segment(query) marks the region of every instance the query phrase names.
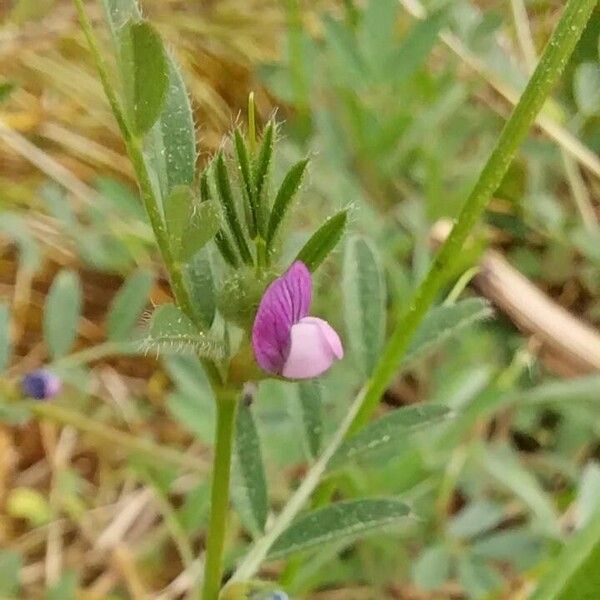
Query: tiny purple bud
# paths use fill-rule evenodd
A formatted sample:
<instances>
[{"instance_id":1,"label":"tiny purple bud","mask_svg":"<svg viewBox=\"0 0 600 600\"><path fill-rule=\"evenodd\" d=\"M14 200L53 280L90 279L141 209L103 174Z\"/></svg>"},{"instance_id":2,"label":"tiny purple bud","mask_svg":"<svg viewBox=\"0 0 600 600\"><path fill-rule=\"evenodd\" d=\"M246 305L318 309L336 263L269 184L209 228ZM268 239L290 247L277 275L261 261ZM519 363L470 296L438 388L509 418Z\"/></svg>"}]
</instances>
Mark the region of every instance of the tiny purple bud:
<instances>
[{"instance_id":1,"label":"tiny purple bud","mask_svg":"<svg viewBox=\"0 0 600 600\"><path fill-rule=\"evenodd\" d=\"M330 368L334 361L343 358L343 349L339 336L327 322L321 319L309 316L309 311L312 298L312 280L309 270L302 262L296 261L285 274L275 280L266 290L259 306L253 326L252 341L255 357L261 368L270 373L293 379L305 379L319 376Z\"/></svg>"},{"instance_id":2,"label":"tiny purple bud","mask_svg":"<svg viewBox=\"0 0 600 600\"><path fill-rule=\"evenodd\" d=\"M25 375L22 380L22 392L26 395L39 400L51 399L59 393L62 387L62 383L59 377L47 370L43 369L39 369Z\"/></svg>"}]
</instances>

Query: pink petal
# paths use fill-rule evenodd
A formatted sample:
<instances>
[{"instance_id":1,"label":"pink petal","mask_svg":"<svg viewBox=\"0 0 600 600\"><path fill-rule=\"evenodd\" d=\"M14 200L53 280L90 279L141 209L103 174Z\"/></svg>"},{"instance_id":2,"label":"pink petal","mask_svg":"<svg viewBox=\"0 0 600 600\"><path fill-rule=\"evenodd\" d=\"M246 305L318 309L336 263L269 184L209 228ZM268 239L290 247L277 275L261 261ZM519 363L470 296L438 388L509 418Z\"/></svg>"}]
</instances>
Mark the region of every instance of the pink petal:
<instances>
[{"instance_id":1,"label":"pink petal","mask_svg":"<svg viewBox=\"0 0 600 600\"><path fill-rule=\"evenodd\" d=\"M290 339L291 329L293 325L308 315L312 297L312 281L310 273L305 265L297 260L284 275L276 279L266 290L259 306L253 327L252 342L256 359L261 368L270 373L281 374L282 370L290 349Z\"/></svg>"},{"instance_id":2,"label":"pink petal","mask_svg":"<svg viewBox=\"0 0 600 600\"><path fill-rule=\"evenodd\" d=\"M282 376L293 379L303 379L317 377L329 369L334 361L343 358L343 349L339 336L331 326L324 320L314 317L305 317L291 327L291 340L289 354L282 370Z\"/></svg>"}]
</instances>

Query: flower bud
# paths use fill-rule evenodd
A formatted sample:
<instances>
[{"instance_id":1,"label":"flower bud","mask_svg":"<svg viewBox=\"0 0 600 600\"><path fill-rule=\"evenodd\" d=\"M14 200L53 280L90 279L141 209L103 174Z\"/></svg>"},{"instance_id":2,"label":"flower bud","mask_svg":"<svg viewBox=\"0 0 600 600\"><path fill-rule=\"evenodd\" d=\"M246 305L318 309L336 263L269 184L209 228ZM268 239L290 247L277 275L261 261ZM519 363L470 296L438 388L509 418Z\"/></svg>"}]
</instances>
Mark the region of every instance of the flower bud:
<instances>
[{"instance_id":1,"label":"flower bud","mask_svg":"<svg viewBox=\"0 0 600 600\"><path fill-rule=\"evenodd\" d=\"M45 369L40 369L29 373L24 376L21 383L22 390L24 395L40 400L51 399L59 393L62 387L62 382L58 376Z\"/></svg>"}]
</instances>

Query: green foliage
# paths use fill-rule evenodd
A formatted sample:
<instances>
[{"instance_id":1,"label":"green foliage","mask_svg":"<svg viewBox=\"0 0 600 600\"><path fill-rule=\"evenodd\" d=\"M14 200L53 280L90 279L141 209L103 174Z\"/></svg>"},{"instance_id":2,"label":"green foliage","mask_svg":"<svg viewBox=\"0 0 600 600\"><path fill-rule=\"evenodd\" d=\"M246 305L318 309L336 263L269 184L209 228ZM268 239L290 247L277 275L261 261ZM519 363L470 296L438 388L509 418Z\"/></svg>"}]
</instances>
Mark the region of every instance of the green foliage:
<instances>
[{"instance_id":1,"label":"green foliage","mask_svg":"<svg viewBox=\"0 0 600 600\"><path fill-rule=\"evenodd\" d=\"M125 82L127 86L127 107L132 128L137 135L144 135L154 125L164 108L169 82L169 74L166 53L160 38L150 24L144 21L129 23L120 34L121 44L121 57L126 74Z\"/></svg>"},{"instance_id":2,"label":"green foliage","mask_svg":"<svg viewBox=\"0 0 600 600\"><path fill-rule=\"evenodd\" d=\"M299 189L308 163L308 159L303 159L291 167L284 179L275 198L269 219L266 242L268 251L272 246L278 231L286 214L291 207L292 201Z\"/></svg>"},{"instance_id":3,"label":"green foliage","mask_svg":"<svg viewBox=\"0 0 600 600\"><path fill-rule=\"evenodd\" d=\"M76 571L68 570L63 573L58 581L47 590L45 600L75 600L76 598L78 577Z\"/></svg>"},{"instance_id":4,"label":"green foliage","mask_svg":"<svg viewBox=\"0 0 600 600\"><path fill-rule=\"evenodd\" d=\"M422 324L415 334L403 359L403 367L405 368L413 364L425 355L440 347L449 339L473 324L491 318L492 310L486 301L474 298L462 301L455 304L445 305L432 309L425 318Z\"/></svg>"},{"instance_id":5,"label":"green foliage","mask_svg":"<svg viewBox=\"0 0 600 600\"><path fill-rule=\"evenodd\" d=\"M0 373L8 366L11 357L12 349L12 344L10 328L11 325L10 312L9 306L1 302L0 307Z\"/></svg>"},{"instance_id":6,"label":"green foliage","mask_svg":"<svg viewBox=\"0 0 600 600\"><path fill-rule=\"evenodd\" d=\"M379 356L384 341L386 322L386 290L383 272L377 252L371 244L364 238L353 236L347 242L344 258L343 275L344 312L348 342L360 367L366 376L371 374Z\"/></svg>"},{"instance_id":7,"label":"green foliage","mask_svg":"<svg viewBox=\"0 0 600 600\"><path fill-rule=\"evenodd\" d=\"M147 270L140 270L130 275L113 299L107 318L107 330L109 340L122 341L130 338L134 327L140 318L142 313L148 302L148 297L154 282L154 274Z\"/></svg>"},{"instance_id":8,"label":"green foliage","mask_svg":"<svg viewBox=\"0 0 600 600\"><path fill-rule=\"evenodd\" d=\"M203 323L207 329L210 328L215 317L216 307L216 301L214 285L214 279L210 259L210 255L204 251L200 251L195 254L186 266L185 274L188 287L193 303L193 307L196 312L201 323Z\"/></svg>"},{"instance_id":9,"label":"green foliage","mask_svg":"<svg viewBox=\"0 0 600 600\"><path fill-rule=\"evenodd\" d=\"M348 214L348 210L342 210L335 215L327 219L323 225L313 234L298 253L295 260L302 261L308 268L313 273L318 267L328 256L343 236L346 226Z\"/></svg>"},{"instance_id":10,"label":"green foliage","mask_svg":"<svg viewBox=\"0 0 600 600\"><path fill-rule=\"evenodd\" d=\"M237 411L235 433L235 443L232 482L232 497L243 522L254 535L260 535L264 530L268 514L269 506L266 477L264 469L259 435L251 407L246 405L242 402Z\"/></svg>"},{"instance_id":11,"label":"green foliage","mask_svg":"<svg viewBox=\"0 0 600 600\"><path fill-rule=\"evenodd\" d=\"M400 500L379 498L338 502L304 515L296 520L277 540L270 551L269 558L274 559L317 548L325 544L341 542L349 543L376 531L383 530L389 531L404 523L410 515L410 508Z\"/></svg>"},{"instance_id":12,"label":"green foliage","mask_svg":"<svg viewBox=\"0 0 600 600\"><path fill-rule=\"evenodd\" d=\"M589 522L566 543L562 551L556 558L532 595L530 600L587 600L592 598L596 595L600 585L600 574L597 567L600 559L600 508L596 510Z\"/></svg>"},{"instance_id":13,"label":"green foliage","mask_svg":"<svg viewBox=\"0 0 600 600\"><path fill-rule=\"evenodd\" d=\"M164 364L175 386L175 391L168 396L167 407L170 413L183 428L203 441L212 442L214 437L214 427L216 415L214 398L209 382L203 369L196 357L184 355L162 357Z\"/></svg>"},{"instance_id":14,"label":"green foliage","mask_svg":"<svg viewBox=\"0 0 600 600\"><path fill-rule=\"evenodd\" d=\"M163 351L180 352L192 352L200 356L218 360L225 358L226 352L224 344L205 333L199 332L193 323L182 311L173 304L164 304L157 307L150 318L144 337L140 341L141 348L146 352L157 352Z\"/></svg>"},{"instance_id":15,"label":"green foliage","mask_svg":"<svg viewBox=\"0 0 600 600\"><path fill-rule=\"evenodd\" d=\"M243 260L247 264L252 264L253 260L243 231L241 227L235 200L233 194L227 168L222 154L218 154L215 163L215 179L217 191L222 205L224 209L226 219L234 238L238 249Z\"/></svg>"},{"instance_id":16,"label":"green foliage","mask_svg":"<svg viewBox=\"0 0 600 600\"><path fill-rule=\"evenodd\" d=\"M201 203L197 203L193 190L187 186L180 185L173 188L166 202L165 209L165 218L169 234L169 240L175 255L183 262L187 262L213 238L221 228L222 212L216 200L209 199Z\"/></svg>"},{"instance_id":17,"label":"green foliage","mask_svg":"<svg viewBox=\"0 0 600 600\"><path fill-rule=\"evenodd\" d=\"M297 416L297 422L301 429L304 443L308 454L313 459L317 458L321 448L323 435L323 421L324 417L322 393L322 384L317 380L300 381L295 387L295 393L291 397L292 410Z\"/></svg>"},{"instance_id":18,"label":"green foliage","mask_svg":"<svg viewBox=\"0 0 600 600\"><path fill-rule=\"evenodd\" d=\"M17 598L20 587L19 579L22 562L21 556L15 552L4 550L0 550L0 594L9 600Z\"/></svg>"},{"instance_id":19,"label":"green foliage","mask_svg":"<svg viewBox=\"0 0 600 600\"><path fill-rule=\"evenodd\" d=\"M267 229L266 231L267 224L264 216L267 210L265 195L266 186L273 153L275 134L275 124L272 119L265 128L257 157L253 166L253 178L255 189L255 195L257 207L258 221L258 230L262 237L266 239Z\"/></svg>"},{"instance_id":20,"label":"green foliage","mask_svg":"<svg viewBox=\"0 0 600 600\"><path fill-rule=\"evenodd\" d=\"M44 308L44 337L50 353L53 358L60 358L69 352L76 338L78 322L80 317L82 301L82 294L80 282L77 274L71 271L63 270L55 278L49 291Z\"/></svg>"},{"instance_id":21,"label":"green foliage","mask_svg":"<svg viewBox=\"0 0 600 600\"><path fill-rule=\"evenodd\" d=\"M442 405L426 404L397 409L372 422L343 442L330 461L329 467L335 469L344 466L347 462L362 458L370 454L393 450L402 444L406 445L408 436L412 433L429 427L433 424L440 421L449 415L449 410Z\"/></svg>"}]
</instances>

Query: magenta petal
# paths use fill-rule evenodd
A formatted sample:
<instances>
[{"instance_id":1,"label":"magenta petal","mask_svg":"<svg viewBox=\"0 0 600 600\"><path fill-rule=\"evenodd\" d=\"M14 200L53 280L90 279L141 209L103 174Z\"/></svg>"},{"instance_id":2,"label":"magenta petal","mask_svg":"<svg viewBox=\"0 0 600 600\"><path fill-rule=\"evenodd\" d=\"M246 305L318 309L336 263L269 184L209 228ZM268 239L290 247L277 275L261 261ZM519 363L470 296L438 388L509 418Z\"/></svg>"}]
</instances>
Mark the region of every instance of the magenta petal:
<instances>
[{"instance_id":1,"label":"magenta petal","mask_svg":"<svg viewBox=\"0 0 600 600\"><path fill-rule=\"evenodd\" d=\"M265 371L275 374L281 374L290 349L290 338L292 326L308 314L312 297L312 281L310 273L305 265L297 260L284 275L276 279L267 289L264 294L258 309L253 328L252 341L254 351L257 362Z\"/></svg>"},{"instance_id":2,"label":"magenta petal","mask_svg":"<svg viewBox=\"0 0 600 600\"><path fill-rule=\"evenodd\" d=\"M343 358L343 349L339 336L331 326L324 320L314 317L305 317L291 327L291 340L289 354L282 370L282 376L293 379L303 379L316 377L328 370L334 361Z\"/></svg>"}]
</instances>

